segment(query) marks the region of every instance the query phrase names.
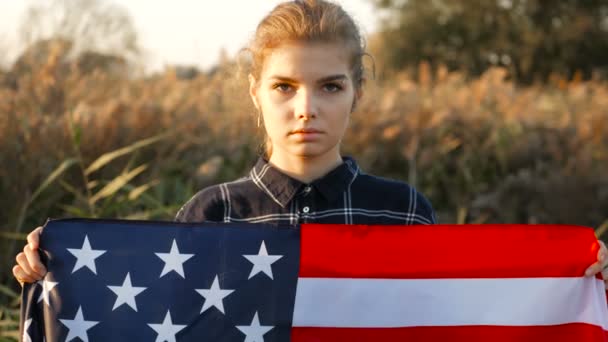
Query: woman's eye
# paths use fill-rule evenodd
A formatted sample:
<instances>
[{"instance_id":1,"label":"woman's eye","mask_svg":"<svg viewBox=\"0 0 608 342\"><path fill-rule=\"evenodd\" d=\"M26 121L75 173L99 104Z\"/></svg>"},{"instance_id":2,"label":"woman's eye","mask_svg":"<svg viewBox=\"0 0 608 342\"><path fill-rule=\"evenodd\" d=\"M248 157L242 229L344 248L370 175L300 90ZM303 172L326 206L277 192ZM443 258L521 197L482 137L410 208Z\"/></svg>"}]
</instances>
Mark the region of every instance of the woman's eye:
<instances>
[{"instance_id":1,"label":"woman's eye","mask_svg":"<svg viewBox=\"0 0 608 342\"><path fill-rule=\"evenodd\" d=\"M280 83L273 85L273 89L277 89L278 90L281 92L288 92L292 90L292 86L286 83Z\"/></svg>"},{"instance_id":2,"label":"woman's eye","mask_svg":"<svg viewBox=\"0 0 608 342\"><path fill-rule=\"evenodd\" d=\"M338 84L334 83L328 83L323 86L324 90L328 91L329 92L336 92L342 90L342 86Z\"/></svg>"}]
</instances>

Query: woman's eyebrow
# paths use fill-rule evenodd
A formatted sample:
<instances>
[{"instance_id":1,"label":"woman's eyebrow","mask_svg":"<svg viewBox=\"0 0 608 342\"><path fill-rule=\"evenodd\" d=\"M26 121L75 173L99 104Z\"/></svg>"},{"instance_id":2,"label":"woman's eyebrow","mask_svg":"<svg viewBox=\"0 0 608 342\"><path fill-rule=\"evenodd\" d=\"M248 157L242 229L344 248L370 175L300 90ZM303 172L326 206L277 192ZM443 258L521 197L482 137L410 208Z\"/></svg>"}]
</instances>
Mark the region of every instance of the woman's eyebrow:
<instances>
[{"instance_id":1,"label":"woman's eyebrow","mask_svg":"<svg viewBox=\"0 0 608 342\"><path fill-rule=\"evenodd\" d=\"M347 78L347 76L343 74L336 74L338 75L333 75L325 77L322 78L317 81L317 83L322 83L340 80L343 80Z\"/></svg>"},{"instance_id":2,"label":"woman's eyebrow","mask_svg":"<svg viewBox=\"0 0 608 342\"><path fill-rule=\"evenodd\" d=\"M347 79L347 76L344 74L335 74L337 75L332 75L324 77L318 80L317 79L317 83L322 83L334 81ZM274 75L269 78L276 80L289 83L298 83L298 81L289 77L282 76L278 75Z\"/></svg>"},{"instance_id":3,"label":"woman's eyebrow","mask_svg":"<svg viewBox=\"0 0 608 342\"><path fill-rule=\"evenodd\" d=\"M269 79L276 80L283 82L293 83L297 83L298 82L294 79L288 77L282 76L274 75L270 77L269 78Z\"/></svg>"}]
</instances>

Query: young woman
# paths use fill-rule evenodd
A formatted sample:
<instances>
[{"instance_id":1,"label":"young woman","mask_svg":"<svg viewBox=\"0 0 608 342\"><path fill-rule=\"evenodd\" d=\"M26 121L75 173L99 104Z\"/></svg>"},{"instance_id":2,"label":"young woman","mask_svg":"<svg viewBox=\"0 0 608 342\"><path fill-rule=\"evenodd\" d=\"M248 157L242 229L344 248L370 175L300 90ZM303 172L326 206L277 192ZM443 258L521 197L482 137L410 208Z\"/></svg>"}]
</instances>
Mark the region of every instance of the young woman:
<instances>
[{"instance_id":1,"label":"young woman","mask_svg":"<svg viewBox=\"0 0 608 342\"><path fill-rule=\"evenodd\" d=\"M428 200L407 183L382 178L364 173L353 159L340 154L340 144L358 102L363 95L364 71L361 58L365 55L364 44L356 25L348 14L338 5L322 0L297 0L280 4L260 23L248 50L252 54L249 75L249 93L258 113L258 122L263 122L266 133L266 155L261 157L246 177L203 189L179 210L176 220L186 222L216 221L221 222L261 222L277 224L318 223L366 224L398 224L403 225L436 223L435 214ZM37 255L40 227L28 235L28 243L18 255L12 274L21 282L31 282L41 279L46 272ZM603 244L596 263L589 267L586 275L594 275L608 264L608 252Z\"/></svg>"}]
</instances>

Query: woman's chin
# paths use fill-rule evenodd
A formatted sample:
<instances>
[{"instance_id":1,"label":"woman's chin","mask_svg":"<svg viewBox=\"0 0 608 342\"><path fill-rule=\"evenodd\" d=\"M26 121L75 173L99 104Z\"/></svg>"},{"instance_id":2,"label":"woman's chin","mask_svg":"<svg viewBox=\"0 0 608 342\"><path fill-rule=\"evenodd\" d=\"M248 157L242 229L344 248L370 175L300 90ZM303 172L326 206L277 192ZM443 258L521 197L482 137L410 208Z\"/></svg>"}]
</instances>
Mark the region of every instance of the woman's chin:
<instances>
[{"instance_id":1,"label":"woman's chin","mask_svg":"<svg viewBox=\"0 0 608 342\"><path fill-rule=\"evenodd\" d=\"M318 158L324 156L329 153L331 149L324 148L321 146L312 146L312 144L305 144L308 146L299 146L291 150L290 153L295 156L303 158Z\"/></svg>"}]
</instances>

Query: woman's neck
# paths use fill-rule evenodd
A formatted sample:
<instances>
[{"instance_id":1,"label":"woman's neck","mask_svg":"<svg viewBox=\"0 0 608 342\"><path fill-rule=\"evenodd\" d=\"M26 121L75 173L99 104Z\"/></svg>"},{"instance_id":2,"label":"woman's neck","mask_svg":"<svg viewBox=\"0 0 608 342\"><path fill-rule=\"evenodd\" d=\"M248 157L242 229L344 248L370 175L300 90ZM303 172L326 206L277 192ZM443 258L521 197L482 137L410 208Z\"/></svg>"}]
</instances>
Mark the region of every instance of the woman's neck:
<instances>
[{"instance_id":1,"label":"woman's neck","mask_svg":"<svg viewBox=\"0 0 608 342\"><path fill-rule=\"evenodd\" d=\"M342 159L339 153L333 153L315 157L309 157L286 155L274 152L273 153L268 161L275 167L291 177L305 183L309 183L325 175L342 163Z\"/></svg>"}]
</instances>

